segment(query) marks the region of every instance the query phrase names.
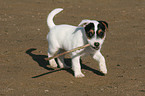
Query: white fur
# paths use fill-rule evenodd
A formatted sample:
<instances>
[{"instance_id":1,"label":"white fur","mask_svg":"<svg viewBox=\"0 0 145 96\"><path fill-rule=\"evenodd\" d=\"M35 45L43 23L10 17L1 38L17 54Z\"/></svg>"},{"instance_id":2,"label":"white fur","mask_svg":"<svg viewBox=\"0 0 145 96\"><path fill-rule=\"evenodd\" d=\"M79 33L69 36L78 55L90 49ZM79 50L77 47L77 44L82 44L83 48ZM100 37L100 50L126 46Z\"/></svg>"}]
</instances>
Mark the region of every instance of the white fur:
<instances>
[{"instance_id":1,"label":"white fur","mask_svg":"<svg viewBox=\"0 0 145 96\"><path fill-rule=\"evenodd\" d=\"M50 29L55 26L54 22L53 21L54 16L63 10L62 8L59 8L55 9L55 11L53 11L48 15L47 19L47 23Z\"/></svg>"},{"instance_id":2,"label":"white fur","mask_svg":"<svg viewBox=\"0 0 145 96\"><path fill-rule=\"evenodd\" d=\"M50 31L47 36L48 44L49 44L48 51L48 57L54 56L54 55L58 50L58 53L61 53L65 51L63 50L70 50L80 46L82 46L89 43L93 46L94 46L93 42L99 42L100 44L100 49L98 50L96 50L91 47L86 48L84 49L78 50L74 52L71 53L72 61L72 69L74 72L74 76L77 77L84 77L84 75L81 71L80 60L80 56L84 54L85 52L89 50L89 53L93 53L93 58L99 62L100 70L101 71L105 74L107 74L107 70L105 62L105 58L103 56L100 52L101 46L103 43L104 39L95 39L96 37L90 40L87 39L85 32L84 27L81 27L64 24L60 25L55 25L53 21L53 17L58 13L64 9L58 8L56 9L55 9L49 14L47 19L47 23L50 29ZM68 67L64 62L64 56L60 56L60 57L56 59L58 59L59 66L62 68L68 68ZM79 25L79 26L85 23L93 22L95 25L95 31L97 28L98 22L94 20L83 20ZM49 61L49 62L52 67L57 67L57 65L54 59L53 59Z\"/></svg>"}]
</instances>

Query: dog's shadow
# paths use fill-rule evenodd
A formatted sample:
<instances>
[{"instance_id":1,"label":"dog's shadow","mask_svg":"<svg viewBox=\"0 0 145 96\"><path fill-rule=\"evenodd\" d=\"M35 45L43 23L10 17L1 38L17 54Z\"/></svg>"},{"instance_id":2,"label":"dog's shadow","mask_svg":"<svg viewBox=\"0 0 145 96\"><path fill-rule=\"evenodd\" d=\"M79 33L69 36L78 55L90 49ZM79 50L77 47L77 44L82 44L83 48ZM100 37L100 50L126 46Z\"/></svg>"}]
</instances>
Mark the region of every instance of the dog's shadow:
<instances>
[{"instance_id":1,"label":"dog's shadow","mask_svg":"<svg viewBox=\"0 0 145 96\"><path fill-rule=\"evenodd\" d=\"M42 76L45 75L56 72L63 70L65 70L71 74L73 75L73 72L70 67L70 69L64 69L62 68L58 69L54 69L50 67L48 67L49 63L49 61L46 61L45 58L49 57L45 55L37 55L33 53L32 52L37 49L33 48L29 48L31 49L26 50L26 54L27 54L32 57L32 59L38 63L40 67L42 67L47 70L48 70L50 71L39 75L37 75L31 78L37 78ZM102 76L104 76L104 74L99 71L89 67L90 66L88 66L84 64L83 65L80 59L81 66L82 68L83 69L91 71L96 74ZM71 59L70 58L66 58L65 60L64 58L65 63L69 66L71 66Z\"/></svg>"},{"instance_id":2,"label":"dog's shadow","mask_svg":"<svg viewBox=\"0 0 145 96\"><path fill-rule=\"evenodd\" d=\"M49 62L44 59L48 57L45 55L38 55L31 53L37 49L33 48L30 48L32 49L28 49L26 52L26 54L27 54L32 57L32 59L38 63L40 67L42 67L48 70L55 70L52 68L47 67L48 64L49 66Z\"/></svg>"}]
</instances>

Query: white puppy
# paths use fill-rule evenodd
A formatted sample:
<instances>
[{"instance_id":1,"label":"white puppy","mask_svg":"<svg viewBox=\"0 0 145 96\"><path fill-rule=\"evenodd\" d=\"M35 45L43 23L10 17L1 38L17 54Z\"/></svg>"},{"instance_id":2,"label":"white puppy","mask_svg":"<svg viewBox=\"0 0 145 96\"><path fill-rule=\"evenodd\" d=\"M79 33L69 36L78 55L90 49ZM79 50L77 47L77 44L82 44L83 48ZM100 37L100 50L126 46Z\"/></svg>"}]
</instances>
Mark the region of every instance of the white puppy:
<instances>
[{"instance_id":1,"label":"white puppy","mask_svg":"<svg viewBox=\"0 0 145 96\"><path fill-rule=\"evenodd\" d=\"M61 53L65 50L67 51L75 48L78 47L85 45L89 43L91 46L71 53L72 63L72 69L74 72L74 76L77 77L84 77L84 75L81 71L80 58L80 56L87 52L88 53L92 54L93 58L99 62L100 71L104 73L105 74L107 74L107 70L104 57L103 56L100 52L101 47L106 36L106 31L108 27L108 25L105 21L87 20L82 20L82 21L79 25L79 27L65 24L59 25L55 25L53 21L53 17L61 11L64 9L60 8L56 8L49 14L47 19L47 23L49 27L50 31L47 36L48 44L49 44L48 51L48 57L51 57L55 55L57 53L55 52ZM59 65L62 68L68 68L68 67L64 62L64 56L59 56L61 57L57 58ZM52 67L57 67L57 65L54 59L53 59L49 61L49 62Z\"/></svg>"}]
</instances>

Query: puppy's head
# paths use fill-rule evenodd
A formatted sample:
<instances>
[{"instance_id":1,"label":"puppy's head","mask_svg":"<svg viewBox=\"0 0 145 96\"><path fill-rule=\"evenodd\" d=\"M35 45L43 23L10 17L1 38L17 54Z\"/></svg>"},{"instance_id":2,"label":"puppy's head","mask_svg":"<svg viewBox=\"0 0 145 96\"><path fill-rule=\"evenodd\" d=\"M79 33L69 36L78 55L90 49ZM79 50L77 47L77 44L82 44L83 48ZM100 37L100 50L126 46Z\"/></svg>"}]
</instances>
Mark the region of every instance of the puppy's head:
<instances>
[{"instance_id":1,"label":"puppy's head","mask_svg":"<svg viewBox=\"0 0 145 96\"><path fill-rule=\"evenodd\" d=\"M108 23L104 21L100 21L90 20L82 20L82 22L78 25L84 27L85 32L87 39L88 43L92 46L91 47L97 50L99 50L101 47L104 41L106 36L106 32L108 29Z\"/></svg>"}]
</instances>

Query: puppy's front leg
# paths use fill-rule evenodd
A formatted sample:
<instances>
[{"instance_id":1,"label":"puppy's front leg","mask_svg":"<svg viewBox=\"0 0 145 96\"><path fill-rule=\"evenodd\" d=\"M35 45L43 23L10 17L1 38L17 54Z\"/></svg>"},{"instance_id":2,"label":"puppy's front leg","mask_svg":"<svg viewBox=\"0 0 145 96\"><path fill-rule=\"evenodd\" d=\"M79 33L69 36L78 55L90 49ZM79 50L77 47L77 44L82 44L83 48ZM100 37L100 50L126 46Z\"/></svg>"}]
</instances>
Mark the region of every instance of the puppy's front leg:
<instances>
[{"instance_id":1,"label":"puppy's front leg","mask_svg":"<svg viewBox=\"0 0 145 96\"><path fill-rule=\"evenodd\" d=\"M94 54L93 58L99 62L100 71L104 73L105 74L107 74L107 70L104 56L102 55L100 51L98 51Z\"/></svg>"},{"instance_id":2,"label":"puppy's front leg","mask_svg":"<svg viewBox=\"0 0 145 96\"><path fill-rule=\"evenodd\" d=\"M84 77L85 76L81 71L80 58L80 56L75 56L77 57L73 57L72 60L72 69L74 72L74 76L77 78Z\"/></svg>"}]
</instances>

